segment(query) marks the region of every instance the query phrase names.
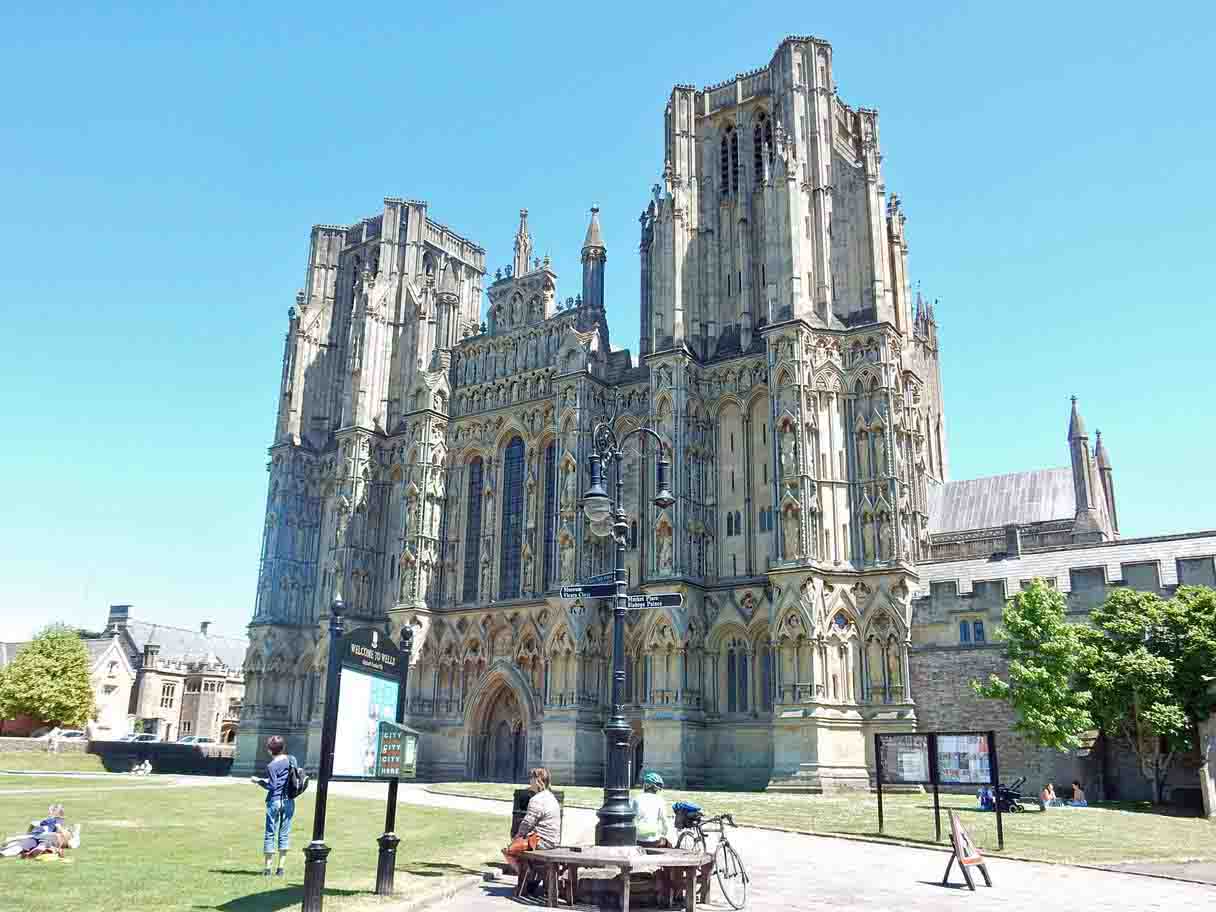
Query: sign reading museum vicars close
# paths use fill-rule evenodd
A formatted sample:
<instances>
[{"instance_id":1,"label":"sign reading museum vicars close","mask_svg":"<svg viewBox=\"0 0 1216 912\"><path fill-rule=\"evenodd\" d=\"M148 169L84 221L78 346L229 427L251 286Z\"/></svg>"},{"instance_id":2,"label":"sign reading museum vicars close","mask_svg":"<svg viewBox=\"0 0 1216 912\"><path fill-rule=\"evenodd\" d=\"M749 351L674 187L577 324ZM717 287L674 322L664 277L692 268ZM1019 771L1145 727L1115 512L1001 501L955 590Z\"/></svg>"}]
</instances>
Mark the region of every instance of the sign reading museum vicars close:
<instances>
[{"instance_id":1,"label":"sign reading museum vicars close","mask_svg":"<svg viewBox=\"0 0 1216 912\"><path fill-rule=\"evenodd\" d=\"M380 721L397 722L397 705L404 657L391 639L375 628L364 627L353 630L342 639L340 647L341 664L333 773L334 777L349 779L377 779L377 752Z\"/></svg>"}]
</instances>

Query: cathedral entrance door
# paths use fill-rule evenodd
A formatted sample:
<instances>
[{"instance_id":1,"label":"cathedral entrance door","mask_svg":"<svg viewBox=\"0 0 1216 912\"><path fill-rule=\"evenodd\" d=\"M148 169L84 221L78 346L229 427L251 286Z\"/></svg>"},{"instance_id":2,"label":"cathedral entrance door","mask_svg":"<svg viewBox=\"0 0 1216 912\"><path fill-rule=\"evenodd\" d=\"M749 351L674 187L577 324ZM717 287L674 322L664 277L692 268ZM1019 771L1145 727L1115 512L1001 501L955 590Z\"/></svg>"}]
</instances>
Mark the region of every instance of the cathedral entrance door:
<instances>
[{"instance_id":1,"label":"cathedral entrance door","mask_svg":"<svg viewBox=\"0 0 1216 912\"><path fill-rule=\"evenodd\" d=\"M499 722L493 734L492 747L493 780L499 782L509 782L514 780L516 739L510 722L504 719Z\"/></svg>"},{"instance_id":2,"label":"cathedral entrance door","mask_svg":"<svg viewBox=\"0 0 1216 912\"><path fill-rule=\"evenodd\" d=\"M524 750L526 745L521 708L512 690L503 685L492 698L481 727L483 745L475 775L481 779L499 782L521 782L521 771L525 764Z\"/></svg>"}]
</instances>

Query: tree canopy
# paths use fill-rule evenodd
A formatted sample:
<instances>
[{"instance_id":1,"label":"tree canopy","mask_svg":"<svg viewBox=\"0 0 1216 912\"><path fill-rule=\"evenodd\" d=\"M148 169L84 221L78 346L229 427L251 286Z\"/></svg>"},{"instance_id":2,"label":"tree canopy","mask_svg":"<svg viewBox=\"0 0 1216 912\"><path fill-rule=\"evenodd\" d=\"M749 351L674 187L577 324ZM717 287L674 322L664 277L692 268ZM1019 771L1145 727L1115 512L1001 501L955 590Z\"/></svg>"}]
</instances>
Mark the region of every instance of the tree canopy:
<instances>
[{"instance_id":1,"label":"tree canopy","mask_svg":"<svg viewBox=\"0 0 1216 912\"><path fill-rule=\"evenodd\" d=\"M1005 700L1018 712L1014 729L1042 745L1062 750L1080 747L1083 733L1095 727L1089 709L1092 694L1075 686L1088 665L1080 627L1066 622L1066 604L1063 594L1037 579L1007 604L997 637L1006 642L1010 669L1005 680L993 674L986 683L972 682L979 696Z\"/></svg>"},{"instance_id":2,"label":"tree canopy","mask_svg":"<svg viewBox=\"0 0 1216 912\"><path fill-rule=\"evenodd\" d=\"M1090 613L1087 624L1066 621L1064 596L1038 580L1008 603L998 635L1008 644L1009 670L1006 679L993 675L987 683L972 682L979 695L1008 701L1019 714L1015 728L1040 744L1063 750L1080 746L1086 731L1096 728L1106 735L1126 741L1136 753L1140 771L1153 788L1154 801L1161 801L1165 782L1176 757L1196 744L1198 724L1216 708L1209 675L1216 666L1216 591L1205 587L1182 587L1167 601L1156 594L1118 588Z\"/></svg>"},{"instance_id":3,"label":"tree canopy","mask_svg":"<svg viewBox=\"0 0 1216 912\"><path fill-rule=\"evenodd\" d=\"M12 718L25 715L47 722L68 727L83 727L94 712L94 700L90 676L90 663L87 649L78 634L72 629L53 624L39 633L0 673L0 718Z\"/></svg>"}]
</instances>

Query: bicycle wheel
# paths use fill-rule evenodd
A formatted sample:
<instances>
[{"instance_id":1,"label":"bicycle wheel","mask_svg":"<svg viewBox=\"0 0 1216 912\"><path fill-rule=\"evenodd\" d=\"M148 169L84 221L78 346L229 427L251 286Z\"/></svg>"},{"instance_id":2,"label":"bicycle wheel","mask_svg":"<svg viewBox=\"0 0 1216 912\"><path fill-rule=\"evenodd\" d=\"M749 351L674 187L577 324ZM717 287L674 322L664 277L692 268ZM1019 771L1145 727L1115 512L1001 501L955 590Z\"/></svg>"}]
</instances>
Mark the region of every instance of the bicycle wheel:
<instances>
[{"instance_id":1,"label":"bicycle wheel","mask_svg":"<svg viewBox=\"0 0 1216 912\"><path fill-rule=\"evenodd\" d=\"M691 851L705 851L705 841L695 830L687 829L680 832L675 845L676 849Z\"/></svg>"},{"instance_id":2,"label":"bicycle wheel","mask_svg":"<svg viewBox=\"0 0 1216 912\"><path fill-rule=\"evenodd\" d=\"M746 905L748 878L739 855L728 842L722 841L715 853L714 871L722 895L733 909L739 910Z\"/></svg>"}]
</instances>

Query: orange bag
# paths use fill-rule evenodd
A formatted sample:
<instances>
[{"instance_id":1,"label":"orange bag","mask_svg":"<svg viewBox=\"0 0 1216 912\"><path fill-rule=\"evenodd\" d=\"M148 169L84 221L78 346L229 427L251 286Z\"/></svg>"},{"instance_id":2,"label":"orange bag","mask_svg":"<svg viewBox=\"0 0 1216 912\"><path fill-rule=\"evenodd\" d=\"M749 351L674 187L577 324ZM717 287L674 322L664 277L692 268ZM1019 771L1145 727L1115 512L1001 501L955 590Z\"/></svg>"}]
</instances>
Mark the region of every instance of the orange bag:
<instances>
[{"instance_id":1,"label":"orange bag","mask_svg":"<svg viewBox=\"0 0 1216 912\"><path fill-rule=\"evenodd\" d=\"M539 834L533 832L524 837L518 837L514 838L504 853L510 855L517 855L527 851L531 851L536 849L539 843Z\"/></svg>"}]
</instances>

